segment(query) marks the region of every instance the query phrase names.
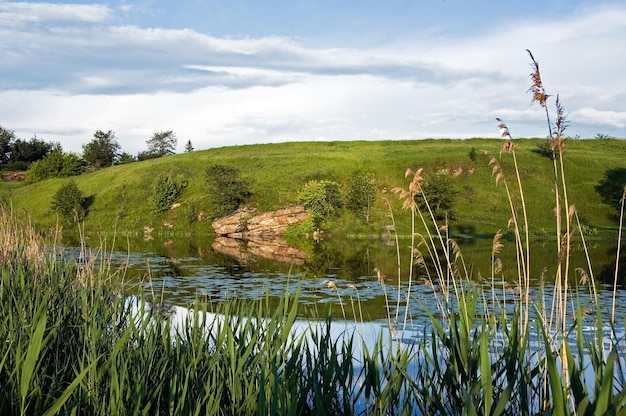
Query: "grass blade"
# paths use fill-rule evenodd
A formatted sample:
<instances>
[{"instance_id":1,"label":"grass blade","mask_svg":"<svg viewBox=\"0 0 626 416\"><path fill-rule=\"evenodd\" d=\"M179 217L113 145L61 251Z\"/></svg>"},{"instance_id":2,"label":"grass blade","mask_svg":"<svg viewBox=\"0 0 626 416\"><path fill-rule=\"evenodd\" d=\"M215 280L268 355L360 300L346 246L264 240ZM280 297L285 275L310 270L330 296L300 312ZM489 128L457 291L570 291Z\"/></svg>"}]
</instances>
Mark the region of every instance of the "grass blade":
<instances>
[{"instance_id":1,"label":"grass blade","mask_svg":"<svg viewBox=\"0 0 626 416\"><path fill-rule=\"evenodd\" d=\"M62 407L74 391L80 384L85 376L97 363L97 360L84 369L72 382L65 390L62 394L53 404L42 416L51 416L57 414Z\"/></svg>"},{"instance_id":2,"label":"grass blade","mask_svg":"<svg viewBox=\"0 0 626 416\"><path fill-rule=\"evenodd\" d=\"M34 373L36 365L38 361L42 346L43 337L46 326L47 316L44 312L38 321L37 326L29 343L28 352L22 365L22 369L20 381L20 393L22 401L22 410L25 410L25 402L30 386L32 377Z\"/></svg>"}]
</instances>

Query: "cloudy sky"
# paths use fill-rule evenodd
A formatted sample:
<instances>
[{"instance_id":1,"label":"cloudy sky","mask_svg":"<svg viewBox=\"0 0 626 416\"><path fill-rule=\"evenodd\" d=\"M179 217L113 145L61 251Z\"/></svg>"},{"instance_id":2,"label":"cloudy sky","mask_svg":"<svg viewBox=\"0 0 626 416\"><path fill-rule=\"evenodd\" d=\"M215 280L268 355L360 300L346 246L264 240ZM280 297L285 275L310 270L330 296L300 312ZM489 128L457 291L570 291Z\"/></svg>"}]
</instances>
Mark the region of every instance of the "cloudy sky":
<instances>
[{"instance_id":1,"label":"cloudy sky","mask_svg":"<svg viewBox=\"0 0 626 416\"><path fill-rule=\"evenodd\" d=\"M18 137L60 142L65 150L79 152L97 130L114 130L123 150L133 154L146 149L146 141L155 132L174 129L182 152L188 139L196 149L255 143L298 141L498 137L496 117L505 119L514 137L539 137L548 134L543 110L530 103L529 86L530 62L526 48L538 59L547 93L559 95L571 122L567 134L587 138L599 133L626 138L626 1L582 0L205 0L79 0L59 2L0 2L0 125L14 131Z\"/></svg>"}]
</instances>

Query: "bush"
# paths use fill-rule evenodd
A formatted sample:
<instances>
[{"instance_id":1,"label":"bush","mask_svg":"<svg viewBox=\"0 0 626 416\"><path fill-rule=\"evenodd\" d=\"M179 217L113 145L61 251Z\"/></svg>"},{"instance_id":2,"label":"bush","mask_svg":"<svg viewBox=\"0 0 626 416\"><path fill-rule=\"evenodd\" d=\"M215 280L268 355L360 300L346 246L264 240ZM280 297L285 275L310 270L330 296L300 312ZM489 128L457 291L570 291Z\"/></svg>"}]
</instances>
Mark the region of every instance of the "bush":
<instances>
[{"instance_id":1,"label":"bush","mask_svg":"<svg viewBox=\"0 0 626 416\"><path fill-rule=\"evenodd\" d=\"M85 169L85 164L84 160L74 153L65 153L59 149L49 153L42 159L31 164L30 168L27 172L27 177L29 181L34 182L40 181L46 179L58 177L68 177L80 175Z\"/></svg>"},{"instance_id":2,"label":"bush","mask_svg":"<svg viewBox=\"0 0 626 416\"><path fill-rule=\"evenodd\" d=\"M531 150L531 151L549 159L554 160L559 158L558 152L553 149L550 139L547 139L537 144L536 148Z\"/></svg>"},{"instance_id":3,"label":"bush","mask_svg":"<svg viewBox=\"0 0 626 416\"><path fill-rule=\"evenodd\" d=\"M65 219L79 221L83 219L86 213L86 208L85 199L74 180L70 180L61 186L54 195L52 203L52 209Z\"/></svg>"},{"instance_id":4,"label":"bush","mask_svg":"<svg viewBox=\"0 0 626 416\"><path fill-rule=\"evenodd\" d=\"M168 210L171 206L187 187L188 183L187 179L182 175L178 175L174 178L164 174L160 174L154 181L152 186L153 190L152 197L152 207L153 213L157 215Z\"/></svg>"},{"instance_id":5,"label":"bush","mask_svg":"<svg viewBox=\"0 0 626 416\"><path fill-rule=\"evenodd\" d=\"M227 215L238 209L240 205L248 199L251 195L250 186L248 182L240 178L240 171L235 167L223 165L213 165L206 168L207 189L213 200L213 212L216 217Z\"/></svg>"},{"instance_id":6,"label":"bush","mask_svg":"<svg viewBox=\"0 0 626 416\"><path fill-rule=\"evenodd\" d=\"M131 154L130 154L126 152L122 152L116 162L116 164L120 165L122 164L131 163L137 161L137 158Z\"/></svg>"},{"instance_id":7,"label":"bush","mask_svg":"<svg viewBox=\"0 0 626 416\"><path fill-rule=\"evenodd\" d=\"M604 133L598 133L594 138L598 140L609 140L613 138L609 135Z\"/></svg>"},{"instance_id":8,"label":"bush","mask_svg":"<svg viewBox=\"0 0 626 416\"><path fill-rule=\"evenodd\" d=\"M305 207L305 209L309 212L316 227L318 227L331 217L338 214L343 205L340 188L339 184L333 181L323 180L318 181L311 181L307 182L297 196L297 202Z\"/></svg>"},{"instance_id":9,"label":"bush","mask_svg":"<svg viewBox=\"0 0 626 416\"><path fill-rule=\"evenodd\" d=\"M478 153L475 148L476 147L472 147L468 155L471 161L474 162L477 160Z\"/></svg>"}]
</instances>

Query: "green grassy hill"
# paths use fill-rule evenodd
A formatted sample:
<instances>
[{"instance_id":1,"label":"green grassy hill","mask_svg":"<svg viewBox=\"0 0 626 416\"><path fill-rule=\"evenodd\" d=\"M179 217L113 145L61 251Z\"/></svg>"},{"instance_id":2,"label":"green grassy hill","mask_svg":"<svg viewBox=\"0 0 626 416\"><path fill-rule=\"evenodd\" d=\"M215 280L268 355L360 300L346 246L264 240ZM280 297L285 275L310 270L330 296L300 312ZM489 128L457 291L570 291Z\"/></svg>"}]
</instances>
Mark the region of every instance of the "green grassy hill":
<instances>
[{"instance_id":1,"label":"green grassy hill","mask_svg":"<svg viewBox=\"0 0 626 416\"><path fill-rule=\"evenodd\" d=\"M107 168L73 178L82 192L92 201L84 223L88 234L98 231L140 233L144 226L154 227L156 233L211 233L210 195L206 191L205 168L213 163L239 167L243 178L251 183L252 196L245 205L264 211L294 204L298 192L308 180L329 179L345 185L356 172L373 172L380 183L377 200L369 224L363 224L346 214L330 225L335 233L379 233L389 221L385 198L391 202L400 231L408 231L409 219L391 188L409 185L404 175L407 168L424 168L424 172L448 169L458 192L455 202L455 217L452 223L452 231L471 230L478 234L488 234L506 228L510 212L503 183L496 185L487 157L481 151L486 150L499 157L510 188L516 190L512 155L499 153L503 140L493 139L450 140L449 139L410 141L306 142L237 146L198 151ZM595 189L609 169L626 169L626 140L568 140L564 157L565 172L570 202L575 205L585 225L608 233L616 229L615 209L602 202L602 197ZM536 152L543 139L516 139L516 151L532 228L537 234L554 230L554 178L552 161ZM34 224L42 228L53 227L57 221L56 213L50 209L54 193L67 178L28 184L0 183L0 198L15 211L29 216ZM183 174L190 183L179 200L181 206L156 217L151 210L152 183L159 173Z\"/></svg>"}]
</instances>

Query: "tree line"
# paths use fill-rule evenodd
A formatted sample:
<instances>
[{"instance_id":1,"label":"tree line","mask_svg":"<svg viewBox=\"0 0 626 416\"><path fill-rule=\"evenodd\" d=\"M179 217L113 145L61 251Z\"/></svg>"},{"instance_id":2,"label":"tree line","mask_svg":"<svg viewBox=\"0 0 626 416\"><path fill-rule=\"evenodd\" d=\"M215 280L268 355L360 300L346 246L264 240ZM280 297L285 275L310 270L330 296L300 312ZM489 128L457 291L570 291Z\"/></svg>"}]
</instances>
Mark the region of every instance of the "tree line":
<instances>
[{"instance_id":1,"label":"tree line","mask_svg":"<svg viewBox=\"0 0 626 416\"><path fill-rule=\"evenodd\" d=\"M92 140L82 146L82 154L73 153L64 151L60 143L56 142L47 142L36 137L26 140L17 137L13 131L0 126L0 171L27 171L27 179L32 182L54 177L64 177L78 175L86 171L99 169L115 165L157 158L169 155L175 154L178 140L173 130L160 131L153 134L151 138L146 141L147 149L134 155L127 152L123 152L114 131L95 130ZM185 147L185 151L189 152L194 150L190 140Z\"/></svg>"}]
</instances>

